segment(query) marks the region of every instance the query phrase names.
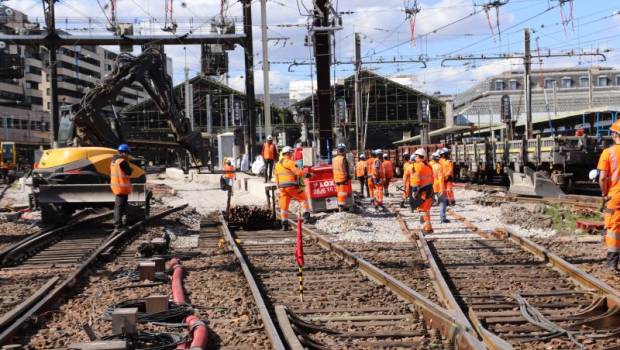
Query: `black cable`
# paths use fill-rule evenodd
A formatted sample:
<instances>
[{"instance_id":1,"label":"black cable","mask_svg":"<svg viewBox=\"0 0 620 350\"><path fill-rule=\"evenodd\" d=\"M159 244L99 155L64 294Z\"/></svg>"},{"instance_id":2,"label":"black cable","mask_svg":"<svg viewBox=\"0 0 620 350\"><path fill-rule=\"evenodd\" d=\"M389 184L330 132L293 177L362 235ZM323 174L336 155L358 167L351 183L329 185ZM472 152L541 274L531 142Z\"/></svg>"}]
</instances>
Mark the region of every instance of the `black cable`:
<instances>
[{"instance_id":1,"label":"black cable","mask_svg":"<svg viewBox=\"0 0 620 350\"><path fill-rule=\"evenodd\" d=\"M138 308L137 321L140 323L148 323L152 322L165 323L178 323L183 321L188 316L193 315L193 309L191 305L177 305L169 302L169 310L151 314L146 314L146 301L143 299L131 299L112 305L108 306L101 317L103 320L110 321L112 320L112 314L115 309L122 308Z\"/></svg>"},{"instance_id":2,"label":"black cable","mask_svg":"<svg viewBox=\"0 0 620 350\"><path fill-rule=\"evenodd\" d=\"M187 338L175 333L157 333L139 332L134 335L122 335L122 334L106 336L102 337L102 340L112 340L119 339L124 340L133 345L132 348L139 350L172 350L176 348L176 346L187 341Z\"/></svg>"}]
</instances>

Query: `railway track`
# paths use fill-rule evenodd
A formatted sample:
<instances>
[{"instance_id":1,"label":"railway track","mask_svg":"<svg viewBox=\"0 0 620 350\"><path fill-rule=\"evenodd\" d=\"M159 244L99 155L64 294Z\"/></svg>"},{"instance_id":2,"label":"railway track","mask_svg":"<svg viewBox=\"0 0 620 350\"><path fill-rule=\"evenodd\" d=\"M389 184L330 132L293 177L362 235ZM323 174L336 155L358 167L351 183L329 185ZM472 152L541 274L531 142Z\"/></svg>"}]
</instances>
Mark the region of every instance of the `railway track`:
<instances>
[{"instance_id":1,"label":"railway track","mask_svg":"<svg viewBox=\"0 0 620 350\"><path fill-rule=\"evenodd\" d=\"M435 222L435 233L428 235L421 234L415 217L403 212L400 217L411 233L422 245L428 247L428 258L439 280L443 279L446 283L440 283L442 295L453 295L445 299L451 304L448 309L461 308L487 347L493 349L614 349L620 347L619 292L538 245L514 232L503 230L484 232L463 217L452 214L455 219L451 224L441 225Z\"/></svg>"},{"instance_id":2,"label":"railway track","mask_svg":"<svg viewBox=\"0 0 620 350\"><path fill-rule=\"evenodd\" d=\"M228 227L223 218L219 229L228 244L235 253L250 287L267 333L275 349L285 348L298 349L305 347L319 349L352 348L359 349L371 349L392 348L481 349L482 345L452 313L440 307L392 276L308 227L304 227L304 246L305 266L303 270L304 295L299 294L299 276L293 253L295 249L295 233L271 229L247 230L237 227Z\"/></svg>"},{"instance_id":3,"label":"railway track","mask_svg":"<svg viewBox=\"0 0 620 350\"><path fill-rule=\"evenodd\" d=\"M0 289L3 297L0 307L0 345L8 343L16 332L29 322L32 317L40 313L51 305L57 305L62 302L64 296L72 293L75 286L91 272L94 264L111 260L147 223L184 208L184 206L159 211L143 221L138 222L121 231L113 231L111 223L105 221L111 217L109 212L86 218L52 230L38 232L0 253L3 268L0 271Z\"/></svg>"}]
</instances>

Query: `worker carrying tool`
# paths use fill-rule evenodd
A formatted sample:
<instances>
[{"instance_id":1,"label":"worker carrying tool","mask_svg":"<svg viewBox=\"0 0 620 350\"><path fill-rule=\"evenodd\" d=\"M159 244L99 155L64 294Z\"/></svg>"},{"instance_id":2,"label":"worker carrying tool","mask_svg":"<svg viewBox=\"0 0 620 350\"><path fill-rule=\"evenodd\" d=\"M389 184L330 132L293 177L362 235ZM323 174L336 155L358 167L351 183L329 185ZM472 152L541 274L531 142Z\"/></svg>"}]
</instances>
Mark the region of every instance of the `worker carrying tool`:
<instances>
[{"instance_id":1,"label":"worker carrying tool","mask_svg":"<svg viewBox=\"0 0 620 350\"><path fill-rule=\"evenodd\" d=\"M605 241L607 249L607 264L614 272L618 271L618 265L620 258L620 119L611 125L610 129L614 145L604 150L601 154L597 167L599 171L599 184L603 198L603 201L607 203L604 212L604 220L606 231Z\"/></svg>"},{"instance_id":2,"label":"worker carrying tool","mask_svg":"<svg viewBox=\"0 0 620 350\"><path fill-rule=\"evenodd\" d=\"M423 148L418 148L414 153L411 159L413 162L412 169L410 177L411 195L409 198L411 211L414 212L416 209L422 212L423 232L426 233L432 233L433 229L431 223L430 210L432 205L433 185L433 172L427 161L427 151Z\"/></svg>"},{"instance_id":3,"label":"worker carrying tool","mask_svg":"<svg viewBox=\"0 0 620 350\"><path fill-rule=\"evenodd\" d=\"M455 203L455 198L453 190L454 165L450 157L450 150L444 147L439 151L440 159L439 161L442 166L445 183L445 194L449 205L454 207Z\"/></svg>"},{"instance_id":4,"label":"worker carrying tool","mask_svg":"<svg viewBox=\"0 0 620 350\"><path fill-rule=\"evenodd\" d=\"M118 148L118 154L113 156L110 168L110 187L115 196L114 213L114 229L118 230L126 226L126 219L128 203L128 197L132 190L130 179L132 172L128 159L130 150L128 144L121 144Z\"/></svg>"},{"instance_id":5,"label":"worker carrying tool","mask_svg":"<svg viewBox=\"0 0 620 350\"><path fill-rule=\"evenodd\" d=\"M290 230L288 219L290 202L294 199L302 205L303 213L303 218L306 223L310 220L309 206L306 194L304 190L301 186L304 177L311 177L310 173L304 175L303 171L296 166L293 157L293 148L289 146L285 146L282 151L281 156L275 167L275 174L276 182L279 192L280 218L281 218L282 230Z\"/></svg>"},{"instance_id":6,"label":"worker carrying tool","mask_svg":"<svg viewBox=\"0 0 620 350\"><path fill-rule=\"evenodd\" d=\"M370 199L370 205L375 205L375 185L372 178L373 171L373 167L376 159L376 149L375 151L371 151L370 156L366 161L366 170L367 178L368 192L368 196Z\"/></svg>"},{"instance_id":7,"label":"worker carrying tool","mask_svg":"<svg viewBox=\"0 0 620 350\"><path fill-rule=\"evenodd\" d=\"M277 153L277 149L273 141L273 137L270 135L268 135L264 144L263 144L261 153L262 157L265 162L265 182L271 181L273 171Z\"/></svg>"},{"instance_id":8,"label":"worker carrying tool","mask_svg":"<svg viewBox=\"0 0 620 350\"><path fill-rule=\"evenodd\" d=\"M393 163L390 159L388 153L384 153L383 156L383 161L382 163L383 169L385 176L384 189L384 193L386 197L389 197L389 185L394 176L394 168Z\"/></svg>"},{"instance_id":9,"label":"worker carrying tool","mask_svg":"<svg viewBox=\"0 0 620 350\"><path fill-rule=\"evenodd\" d=\"M361 154L355 168L356 177L360 184L360 186L361 196L364 197L364 187L366 187L367 191L366 191L369 195L368 185L366 181L367 173L366 171L367 167L366 160L366 156L363 154Z\"/></svg>"},{"instance_id":10,"label":"worker carrying tool","mask_svg":"<svg viewBox=\"0 0 620 350\"><path fill-rule=\"evenodd\" d=\"M403 163L402 168L403 180L404 188L402 196L402 200L399 207L404 208L405 206L405 201L407 201L410 195L410 183L409 178L411 174L412 163L410 161L410 154L405 151L402 157Z\"/></svg>"},{"instance_id":11,"label":"worker carrying tool","mask_svg":"<svg viewBox=\"0 0 620 350\"><path fill-rule=\"evenodd\" d=\"M439 203L440 219L440 223L447 223L451 222L446 218L446 211L448 202L447 198L445 194L445 181L443 173L443 168L439 161L440 159L439 151L435 151L431 156L429 163L433 172L433 191L437 197L437 202Z\"/></svg>"},{"instance_id":12,"label":"worker carrying tool","mask_svg":"<svg viewBox=\"0 0 620 350\"><path fill-rule=\"evenodd\" d=\"M351 184L351 177L349 173L349 165L345 156L346 152L346 146L340 143L337 147L337 155L332 159L333 179L336 186L338 210L341 212L345 210L345 206L350 188Z\"/></svg>"},{"instance_id":13,"label":"worker carrying tool","mask_svg":"<svg viewBox=\"0 0 620 350\"><path fill-rule=\"evenodd\" d=\"M383 205L384 188L386 179L383 165L382 152L380 149L374 150L374 158L371 171L371 182L374 186L374 201L375 209L385 209Z\"/></svg>"}]
</instances>

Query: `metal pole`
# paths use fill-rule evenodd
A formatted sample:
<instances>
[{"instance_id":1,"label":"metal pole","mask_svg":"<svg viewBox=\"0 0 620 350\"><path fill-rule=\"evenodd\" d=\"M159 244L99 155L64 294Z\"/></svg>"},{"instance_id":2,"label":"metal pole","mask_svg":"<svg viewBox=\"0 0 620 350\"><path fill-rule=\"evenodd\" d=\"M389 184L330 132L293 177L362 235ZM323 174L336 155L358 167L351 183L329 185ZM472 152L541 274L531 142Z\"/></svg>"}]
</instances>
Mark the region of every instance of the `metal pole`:
<instances>
[{"instance_id":1,"label":"metal pole","mask_svg":"<svg viewBox=\"0 0 620 350\"><path fill-rule=\"evenodd\" d=\"M271 119L269 83L269 72L270 68L269 63L268 47L267 28L266 0L261 0L261 27L262 41L263 61L262 65L263 75L264 105L265 135L270 135L272 132Z\"/></svg>"},{"instance_id":2,"label":"metal pole","mask_svg":"<svg viewBox=\"0 0 620 350\"><path fill-rule=\"evenodd\" d=\"M332 113L330 79L330 67L331 63L330 42L330 32L326 30L314 30L314 42L317 77L318 112L319 124L319 130L320 156L328 156L328 144L333 148L332 139ZM315 13L313 24L314 28L321 27L325 28L329 26L329 16L327 0L316 0L314 9Z\"/></svg>"},{"instance_id":3,"label":"metal pole","mask_svg":"<svg viewBox=\"0 0 620 350\"><path fill-rule=\"evenodd\" d=\"M57 77L57 64L56 43L57 35L55 25L55 13L54 6L55 0L45 0L43 4L48 37L46 44L49 54L48 80L50 85L50 145L53 149L57 146L59 123L59 111Z\"/></svg>"},{"instance_id":4,"label":"metal pole","mask_svg":"<svg viewBox=\"0 0 620 350\"><path fill-rule=\"evenodd\" d=\"M252 21L251 0L243 0L243 16L245 40L244 48L245 58L245 77L247 120L248 136L248 140L245 140L248 146L249 159L254 159L254 153L256 134L256 130L255 126L256 122L255 97L254 82L253 53L252 28Z\"/></svg>"},{"instance_id":5,"label":"metal pole","mask_svg":"<svg viewBox=\"0 0 620 350\"><path fill-rule=\"evenodd\" d=\"M211 96L212 95L208 94L206 96L206 104L207 124L207 132L210 136L212 133L212 126L213 124L212 115Z\"/></svg>"},{"instance_id":6,"label":"metal pole","mask_svg":"<svg viewBox=\"0 0 620 350\"><path fill-rule=\"evenodd\" d=\"M360 79L359 75L361 71L361 39L359 33L355 33L355 71L354 94L355 122L356 133L355 140L355 144L357 153L360 154L360 127L362 115L361 109L362 110L360 94L361 94Z\"/></svg>"},{"instance_id":7,"label":"metal pole","mask_svg":"<svg viewBox=\"0 0 620 350\"><path fill-rule=\"evenodd\" d=\"M530 38L530 31L526 28L524 31L524 49L525 54L524 59L524 82L525 94L526 102L525 100L526 122L526 134L528 139L532 138L532 102L531 79L531 61Z\"/></svg>"}]
</instances>

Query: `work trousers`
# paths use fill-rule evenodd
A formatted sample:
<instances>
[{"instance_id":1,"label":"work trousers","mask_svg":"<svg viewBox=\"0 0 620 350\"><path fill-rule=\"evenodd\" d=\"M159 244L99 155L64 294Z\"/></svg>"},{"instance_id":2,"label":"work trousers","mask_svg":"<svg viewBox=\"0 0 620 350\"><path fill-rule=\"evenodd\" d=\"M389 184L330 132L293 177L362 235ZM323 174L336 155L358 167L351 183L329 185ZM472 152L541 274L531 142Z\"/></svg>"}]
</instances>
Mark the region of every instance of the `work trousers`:
<instances>
[{"instance_id":1,"label":"work trousers","mask_svg":"<svg viewBox=\"0 0 620 350\"><path fill-rule=\"evenodd\" d=\"M126 225L126 219L128 203L128 195L115 195L114 216L114 228L120 228Z\"/></svg>"},{"instance_id":2,"label":"work trousers","mask_svg":"<svg viewBox=\"0 0 620 350\"><path fill-rule=\"evenodd\" d=\"M344 206L346 203L348 197L350 186L350 182L347 181L347 182L336 184L337 198L337 202L338 206Z\"/></svg>"},{"instance_id":3,"label":"work trousers","mask_svg":"<svg viewBox=\"0 0 620 350\"><path fill-rule=\"evenodd\" d=\"M614 209L608 208L605 210L604 221L606 230L605 241L607 252L607 265L612 268L617 269L620 258L620 209Z\"/></svg>"},{"instance_id":4,"label":"work trousers","mask_svg":"<svg viewBox=\"0 0 620 350\"><path fill-rule=\"evenodd\" d=\"M267 182L271 181L274 165L274 160L269 159L265 159L265 182Z\"/></svg>"},{"instance_id":5,"label":"work trousers","mask_svg":"<svg viewBox=\"0 0 620 350\"><path fill-rule=\"evenodd\" d=\"M307 212L309 209L309 205L307 199L306 193L299 187L295 186L293 187L279 188L279 194L280 216L281 220L284 221L288 219L290 214L289 210L290 202L294 199L301 203L303 210L303 212Z\"/></svg>"},{"instance_id":6,"label":"work trousers","mask_svg":"<svg viewBox=\"0 0 620 350\"><path fill-rule=\"evenodd\" d=\"M411 190L410 189L410 184L407 180L404 185L404 189L402 197L403 201L407 200L409 199Z\"/></svg>"},{"instance_id":7,"label":"work trousers","mask_svg":"<svg viewBox=\"0 0 620 350\"><path fill-rule=\"evenodd\" d=\"M375 184L371 176L367 178L368 193L368 197L372 200L374 200L375 194Z\"/></svg>"},{"instance_id":8,"label":"work trousers","mask_svg":"<svg viewBox=\"0 0 620 350\"><path fill-rule=\"evenodd\" d=\"M443 222L446 220L446 213L448 202L448 200L445 194L440 194L438 197L439 207L440 217L440 221Z\"/></svg>"},{"instance_id":9,"label":"work trousers","mask_svg":"<svg viewBox=\"0 0 620 350\"><path fill-rule=\"evenodd\" d=\"M374 189L374 196L376 205L381 206L383 205L384 189L383 181L378 182L380 183L373 182L375 188Z\"/></svg>"},{"instance_id":10,"label":"work trousers","mask_svg":"<svg viewBox=\"0 0 620 350\"><path fill-rule=\"evenodd\" d=\"M409 199L411 210L413 213L416 209L422 213L423 231L427 233L433 232L430 213L431 208L433 199L432 198L432 188L427 187L423 190L418 193L417 188L412 186L410 190L411 194Z\"/></svg>"},{"instance_id":11,"label":"work trousers","mask_svg":"<svg viewBox=\"0 0 620 350\"><path fill-rule=\"evenodd\" d=\"M364 197L364 187L366 187L366 193L369 194L368 184L367 184L365 175L357 178L359 180L360 186L361 196Z\"/></svg>"},{"instance_id":12,"label":"work trousers","mask_svg":"<svg viewBox=\"0 0 620 350\"><path fill-rule=\"evenodd\" d=\"M450 206L454 206L455 204L455 198L453 190L453 182L449 181L445 183L445 195L447 199L447 201Z\"/></svg>"},{"instance_id":13,"label":"work trousers","mask_svg":"<svg viewBox=\"0 0 620 350\"><path fill-rule=\"evenodd\" d=\"M383 184L384 192L385 196L389 197L389 185L391 181L391 178L386 178Z\"/></svg>"}]
</instances>

